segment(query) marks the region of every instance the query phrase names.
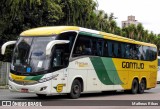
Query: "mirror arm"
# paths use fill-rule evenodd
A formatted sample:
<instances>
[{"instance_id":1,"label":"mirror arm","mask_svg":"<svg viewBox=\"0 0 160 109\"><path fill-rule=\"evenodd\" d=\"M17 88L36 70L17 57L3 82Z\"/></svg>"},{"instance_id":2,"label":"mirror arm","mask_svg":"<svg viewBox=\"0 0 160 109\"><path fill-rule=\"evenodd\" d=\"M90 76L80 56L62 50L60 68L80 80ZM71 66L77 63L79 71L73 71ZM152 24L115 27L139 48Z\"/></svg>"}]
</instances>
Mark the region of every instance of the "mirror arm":
<instances>
[{"instance_id":1,"label":"mirror arm","mask_svg":"<svg viewBox=\"0 0 160 109\"><path fill-rule=\"evenodd\" d=\"M50 55L51 53L51 51L54 45L59 44L65 44L70 42L67 40L54 40L52 41L51 41L47 44L46 49L46 55Z\"/></svg>"},{"instance_id":2,"label":"mirror arm","mask_svg":"<svg viewBox=\"0 0 160 109\"><path fill-rule=\"evenodd\" d=\"M1 48L1 54L4 55L6 50L6 48L9 44L10 45L16 44L16 41L9 41L5 43L4 43Z\"/></svg>"}]
</instances>

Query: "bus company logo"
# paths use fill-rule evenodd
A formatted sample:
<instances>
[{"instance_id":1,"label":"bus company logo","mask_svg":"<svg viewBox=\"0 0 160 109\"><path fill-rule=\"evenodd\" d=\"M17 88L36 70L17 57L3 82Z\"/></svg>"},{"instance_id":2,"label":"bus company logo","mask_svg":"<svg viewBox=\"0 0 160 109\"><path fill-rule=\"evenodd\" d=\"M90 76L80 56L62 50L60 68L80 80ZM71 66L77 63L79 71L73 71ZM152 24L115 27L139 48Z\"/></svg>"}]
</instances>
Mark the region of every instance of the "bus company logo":
<instances>
[{"instance_id":1,"label":"bus company logo","mask_svg":"<svg viewBox=\"0 0 160 109\"><path fill-rule=\"evenodd\" d=\"M80 67L88 67L89 66L88 63L84 62L80 62L76 61L75 64L76 65L78 65Z\"/></svg>"},{"instance_id":2,"label":"bus company logo","mask_svg":"<svg viewBox=\"0 0 160 109\"><path fill-rule=\"evenodd\" d=\"M126 68L137 69L144 69L144 63L130 62L122 62L122 68Z\"/></svg>"},{"instance_id":3,"label":"bus company logo","mask_svg":"<svg viewBox=\"0 0 160 109\"><path fill-rule=\"evenodd\" d=\"M59 84L55 87L54 87L58 93L62 92L63 91L63 87L67 85L64 84Z\"/></svg>"}]
</instances>

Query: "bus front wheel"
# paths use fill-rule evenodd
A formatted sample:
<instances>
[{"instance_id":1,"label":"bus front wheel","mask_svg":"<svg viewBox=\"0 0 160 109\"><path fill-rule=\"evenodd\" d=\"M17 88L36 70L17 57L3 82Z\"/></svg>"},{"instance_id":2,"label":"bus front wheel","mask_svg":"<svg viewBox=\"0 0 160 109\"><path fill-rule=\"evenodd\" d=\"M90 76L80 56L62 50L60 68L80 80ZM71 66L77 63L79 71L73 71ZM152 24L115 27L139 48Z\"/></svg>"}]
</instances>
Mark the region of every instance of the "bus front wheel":
<instances>
[{"instance_id":1,"label":"bus front wheel","mask_svg":"<svg viewBox=\"0 0 160 109\"><path fill-rule=\"evenodd\" d=\"M139 88L139 84L137 79L135 79L132 81L132 85L131 92L133 94L137 94Z\"/></svg>"},{"instance_id":2,"label":"bus front wheel","mask_svg":"<svg viewBox=\"0 0 160 109\"><path fill-rule=\"evenodd\" d=\"M79 98L81 93L81 84L79 80L77 79L75 79L72 84L71 88L71 92L68 94L70 98L75 99Z\"/></svg>"}]
</instances>

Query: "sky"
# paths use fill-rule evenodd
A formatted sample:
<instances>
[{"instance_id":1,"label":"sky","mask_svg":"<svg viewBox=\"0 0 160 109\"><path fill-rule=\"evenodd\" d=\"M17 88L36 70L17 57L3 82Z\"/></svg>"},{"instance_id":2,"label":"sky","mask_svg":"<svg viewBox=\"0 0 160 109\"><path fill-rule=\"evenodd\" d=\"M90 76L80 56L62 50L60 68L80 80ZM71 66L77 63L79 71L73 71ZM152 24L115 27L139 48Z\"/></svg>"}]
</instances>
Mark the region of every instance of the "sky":
<instances>
[{"instance_id":1,"label":"sky","mask_svg":"<svg viewBox=\"0 0 160 109\"><path fill-rule=\"evenodd\" d=\"M121 27L121 21L123 21L127 20L127 17L131 15L135 16L135 19L139 21L137 22L141 22L144 27L145 30L146 28L149 32L153 31L155 34L159 34L160 32L160 0L94 0L98 2L98 10L104 10L107 14L114 13L114 16L118 19L114 19L116 20L119 27Z\"/></svg>"}]
</instances>

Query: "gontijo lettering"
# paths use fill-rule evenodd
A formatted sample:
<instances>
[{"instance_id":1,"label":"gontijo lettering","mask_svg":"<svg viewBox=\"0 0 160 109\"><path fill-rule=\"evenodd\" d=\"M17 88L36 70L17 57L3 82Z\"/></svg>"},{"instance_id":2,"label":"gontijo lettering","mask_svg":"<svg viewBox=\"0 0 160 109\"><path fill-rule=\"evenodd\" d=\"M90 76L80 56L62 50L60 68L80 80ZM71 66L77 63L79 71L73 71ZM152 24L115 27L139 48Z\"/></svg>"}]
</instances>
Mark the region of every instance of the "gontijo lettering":
<instances>
[{"instance_id":1,"label":"gontijo lettering","mask_svg":"<svg viewBox=\"0 0 160 109\"><path fill-rule=\"evenodd\" d=\"M123 61L122 64L122 68L126 68L137 69L144 69L144 63L131 62L127 62Z\"/></svg>"}]
</instances>

